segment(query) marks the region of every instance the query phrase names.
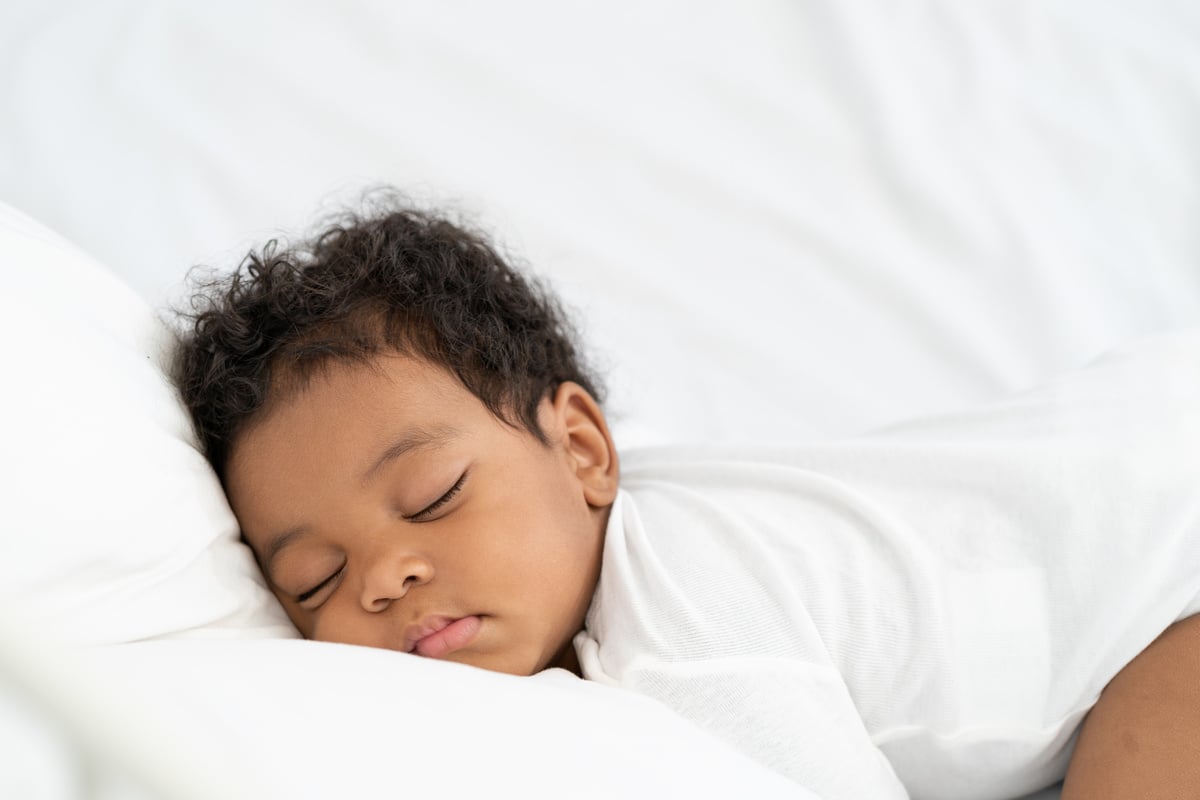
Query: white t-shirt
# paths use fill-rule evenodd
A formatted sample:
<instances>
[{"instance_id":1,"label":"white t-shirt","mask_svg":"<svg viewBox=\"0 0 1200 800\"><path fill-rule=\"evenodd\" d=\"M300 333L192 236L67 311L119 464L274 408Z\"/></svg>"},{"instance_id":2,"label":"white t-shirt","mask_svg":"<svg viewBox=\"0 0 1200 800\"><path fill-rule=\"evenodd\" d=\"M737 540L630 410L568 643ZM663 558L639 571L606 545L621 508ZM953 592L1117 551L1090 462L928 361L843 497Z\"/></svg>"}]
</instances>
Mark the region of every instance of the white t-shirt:
<instances>
[{"instance_id":1,"label":"white t-shirt","mask_svg":"<svg viewBox=\"0 0 1200 800\"><path fill-rule=\"evenodd\" d=\"M897 427L849 441L762 452L702 449L662 449L625 454L621 492L610 517L600 581L577 646L584 677L652 695L762 762L827 798L1006 798L1033 791L1062 778L1077 727L1108 681L1172 622L1200 611L1200 331L1147 339L1041 388L967 413Z\"/></svg>"}]
</instances>

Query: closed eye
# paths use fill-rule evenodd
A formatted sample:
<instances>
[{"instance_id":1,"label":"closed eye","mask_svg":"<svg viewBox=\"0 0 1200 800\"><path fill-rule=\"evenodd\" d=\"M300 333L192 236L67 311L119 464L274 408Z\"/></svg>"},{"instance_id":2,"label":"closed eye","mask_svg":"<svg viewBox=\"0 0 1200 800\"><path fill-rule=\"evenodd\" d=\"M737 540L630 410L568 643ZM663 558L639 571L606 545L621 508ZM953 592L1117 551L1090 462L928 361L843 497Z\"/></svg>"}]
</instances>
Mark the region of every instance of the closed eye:
<instances>
[{"instance_id":1,"label":"closed eye","mask_svg":"<svg viewBox=\"0 0 1200 800\"><path fill-rule=\"evenodd\" d=\"M339 576L344 568L343 566L323 580L318 584L310 589L299 594L295 598L297 603L302 604L316 595L321 590L327 586Z\"/></svg>"},{"instance_id":2,"label":"closed eye","mask_svg":"<svg viewBox=\"0 0 1200 800\"><path fill-rule=\"evenodd\" d=\"M405 516L404 519L417 522L426 521L428 517L453 499L460 491L463 487L469 474L469 470L463 472L456 482L441 496L430 505L414 514Z\"/></svg>"}]
</instances>

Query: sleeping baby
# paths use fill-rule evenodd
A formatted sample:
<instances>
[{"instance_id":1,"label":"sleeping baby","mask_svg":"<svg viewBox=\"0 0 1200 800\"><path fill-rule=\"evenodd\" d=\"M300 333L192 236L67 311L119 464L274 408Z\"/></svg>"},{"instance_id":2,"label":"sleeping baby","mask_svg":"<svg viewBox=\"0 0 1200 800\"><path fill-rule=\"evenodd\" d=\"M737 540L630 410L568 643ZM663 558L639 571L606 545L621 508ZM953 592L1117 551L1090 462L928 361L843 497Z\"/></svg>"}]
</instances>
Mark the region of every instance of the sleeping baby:
<instances>
[{"instance_id":1,"label":"sleeping baby","mask_svg":"<svg viewBox=\"0 0 1200 800\"><path fill-rule=\"evenodd\" d=\"M337 219L307 243L252 252L234 274L199 287L175 375L203 445L271 588L305 637L384 648L523 676L558 667L597 682L648 694L822 798L1002 798L1019 796L1067 777L1063 798L1200 796L1200 616L1200 475L1200 335L1187 333L1147 340L1029 392L977 409L834 443L757 450L680 447L618 454L601 408L602 394L555 299L508 265L481 237L444 219L386 201Z\"/></svg>"}]
</instances>

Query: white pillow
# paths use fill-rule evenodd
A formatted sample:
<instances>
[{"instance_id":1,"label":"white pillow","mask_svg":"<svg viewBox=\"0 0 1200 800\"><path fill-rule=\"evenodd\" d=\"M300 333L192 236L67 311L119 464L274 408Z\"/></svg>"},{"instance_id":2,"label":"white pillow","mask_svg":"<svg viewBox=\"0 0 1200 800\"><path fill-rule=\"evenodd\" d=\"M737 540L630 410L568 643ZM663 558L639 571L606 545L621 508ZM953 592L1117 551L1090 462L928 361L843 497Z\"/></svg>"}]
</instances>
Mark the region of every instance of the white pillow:
<instances>
[{"instance_id":1,"label":"white pillow","mask_svg":"<svg viewBox=\"0 0 1200 800\"><path fill-rule=\"evenodd\" d=\"M0 498L4 521L0 541L0 586L6 602L23 608L28 619L79 644L117 643L179 634L297 636L259 575L248 549L237 540L237 526L214 475L196 448L187 415L161 368L172 336L144 302L103 267L28 218L0 204L0 338L4 343L4 390L0 398L4 454Z\"/></svg>"}]
</instances>

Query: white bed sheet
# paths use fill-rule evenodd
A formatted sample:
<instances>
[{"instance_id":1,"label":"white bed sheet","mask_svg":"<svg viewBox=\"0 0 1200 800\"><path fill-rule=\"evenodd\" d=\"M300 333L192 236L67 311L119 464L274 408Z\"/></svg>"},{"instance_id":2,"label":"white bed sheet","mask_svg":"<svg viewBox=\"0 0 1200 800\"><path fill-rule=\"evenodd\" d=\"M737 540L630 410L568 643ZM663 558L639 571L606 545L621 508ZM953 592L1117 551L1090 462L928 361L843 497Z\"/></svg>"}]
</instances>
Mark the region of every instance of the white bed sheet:
<instances>
[{"instance_id":1,"label":"white bed sheet","mask_svg":"<svg viewBox=\"0 0 1200 800\"><path fill-rule=\"evenodd\" d=\"M282 230L302 231L316 211L379 181L466 209L560 287L581 313L586 336L609 374L617 436L623 446L677 441L778 442L843 434L1023 388L1137 334L1200 323L1200 11L1184 0L842 3L825 0L764 0L735 4L656 0L635 4L516 2L383 3L360 0L329 6L223 0L202 5L12 0L0 7L0 198L45 221L115 267L153 303L178 298L182 270L197 262L228 266L249 243Z\"/></svg>"}]
</instances>

